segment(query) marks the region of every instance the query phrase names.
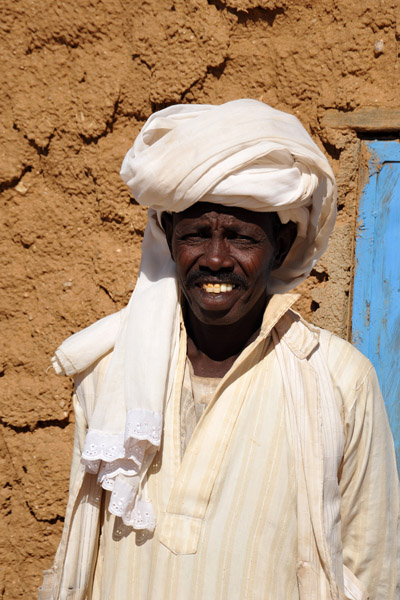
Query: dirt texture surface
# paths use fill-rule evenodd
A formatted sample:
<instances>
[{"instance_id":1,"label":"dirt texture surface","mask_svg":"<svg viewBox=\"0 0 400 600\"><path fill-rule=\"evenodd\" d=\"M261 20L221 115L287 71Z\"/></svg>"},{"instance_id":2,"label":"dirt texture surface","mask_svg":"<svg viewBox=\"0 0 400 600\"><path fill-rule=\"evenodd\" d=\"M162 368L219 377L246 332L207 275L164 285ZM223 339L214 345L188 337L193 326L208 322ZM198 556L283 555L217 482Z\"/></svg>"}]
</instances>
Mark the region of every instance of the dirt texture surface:
<instances>
[{"instance_id":1,"label":"dirt texture surface","mask_svg":"<svg viewBox=\"0 0 400 600\"><path fill-rule=\"evenodd\" d=\"M351 129L338 129L321 124L327 108L347 112L364 107L396 107L400 94L398 1L298 0L107 0L2 0L0 23L1 79L0 85L1 319L2 345L0 356L1 431L0 460L0 597L5 599L34 598L44 570L51 565L61 532L67 496L73 429L70 380L56 377L48 368L52 352L63 339L97 319L124 306L133 288L139 265L141 241L146 223L146 210L136 205L118 175L121 161L146 118L155 110L176 102L217 103L248 96L296 114L330 158L339 181L339 216L329 249L303 286L299 310L315 323L348 337L359 165L360 134Z\"/></svg>"}]
</instances>

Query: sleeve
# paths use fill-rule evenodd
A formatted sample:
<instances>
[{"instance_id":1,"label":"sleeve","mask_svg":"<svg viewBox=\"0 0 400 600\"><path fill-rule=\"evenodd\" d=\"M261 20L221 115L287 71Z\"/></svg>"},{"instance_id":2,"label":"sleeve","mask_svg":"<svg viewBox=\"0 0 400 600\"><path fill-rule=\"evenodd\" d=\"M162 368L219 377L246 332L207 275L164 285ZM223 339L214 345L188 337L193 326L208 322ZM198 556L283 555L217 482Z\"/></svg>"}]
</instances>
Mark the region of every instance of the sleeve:
<instances>
[{"instance_id":1,"label":"sleeve","mask_svg":"<svg viewBox=\"0 0 400 600\"><path fill-rule=\"evenodd\" d=\"M75 417L75 430L70 479L69 495L62 537L55 558L52 568L44 572L43 584L38 591L38 600L63 600L67 599L83 600L86 596L97 554L99 534L102 490L98 484L96 475L85 472L81 460L89 419L94 409L98 392L108 361L108 357L104 357L88 369L75 377L75 392L73 398Z\"/></svg>"},{"instance_id":2,"label":"sleeve","mask_svg":"<svg viewBox=\"0 0 400 600\"><path fill-rule=\"evenodd\" d=\"M81 453L87 426L85 417L81 406L75 393L73 401L75 416L75 428L69 488L69 494L62 536L57 550L52 568L43 572L43 583L38 590L38 600L54 600L63 597L63 593L61 581L64 577L66 572L64 566L67 556L67 549L69 550L73 544L71 542L71 534L76 527L76 519L73 519L73 513L78 491L82 484L83 475L80 460ZM67 577L73 577L72 572Z\"/></svg>"},{"instance_id":3,"label":"sleeve","mask_svg":"<svg viewBox=\"0 0 400 600\"><path fill-rule=\"evenodd\" d=\"M377 378L372 366L364 379L354 391L354 398L349 410L345 416L345 449L339 484L342 498L341 503L342 535L344 565L362 582L368 591L370 600L394 600L400 598L399 569L399 487L393 440Z\"/></svg>"}]
</instances>

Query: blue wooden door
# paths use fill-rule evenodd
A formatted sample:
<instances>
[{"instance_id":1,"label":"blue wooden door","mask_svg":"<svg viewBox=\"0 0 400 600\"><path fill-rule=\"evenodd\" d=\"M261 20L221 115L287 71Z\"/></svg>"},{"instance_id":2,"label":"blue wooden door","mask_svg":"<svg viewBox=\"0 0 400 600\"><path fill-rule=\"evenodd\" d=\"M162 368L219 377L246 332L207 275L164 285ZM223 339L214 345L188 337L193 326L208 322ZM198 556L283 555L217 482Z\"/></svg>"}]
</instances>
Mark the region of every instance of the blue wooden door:
<instances>
[{"instance_id":1,"label":"blue wooden door","mask_svg":"<svg viewBox=\"0 0 400 600\"><path fill-rule=\"evenodd\" d=\"M400 468L400 143L395 141L372 141L365 144L370 154L369 163L369 179L362 192L360 201L356 245L356 266L354 284L352 334L353 342L372 362L377 372L395 441L398 466Z\"/></svg>"}]
</instances>

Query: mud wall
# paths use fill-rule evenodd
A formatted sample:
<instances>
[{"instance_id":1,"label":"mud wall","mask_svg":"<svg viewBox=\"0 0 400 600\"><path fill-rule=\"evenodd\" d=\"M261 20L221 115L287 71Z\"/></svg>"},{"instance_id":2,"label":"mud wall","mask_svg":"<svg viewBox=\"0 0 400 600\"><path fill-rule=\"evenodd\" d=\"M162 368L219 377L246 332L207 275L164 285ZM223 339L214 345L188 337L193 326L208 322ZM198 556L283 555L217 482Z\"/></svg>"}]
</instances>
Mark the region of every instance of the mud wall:
<instances>
[{"instance_id":1,"label":"mud wall","mask_svg":"<svg viewBox=\"0 0 400 600\"><path fill-rule=\"evenodd\" d=\"M3 0L0 42L2 62L0 93L1 293L0 311L2 340L0 371L1 414L0 477L0 594L3 599L34 598L42 570L50 566L61 532L67 494L73 427L70 380L56 377L48 368L52 351L67 336L95 320L124 306L133 288L139 264L140 246L146 220L145 210L137 206L118 176L120 163L140 127L152 111L176 102L222 102L241 97L256 98L298 115L331 160L339 182L339 216L329 250L301 288L304 294L299 306L306 317L347 337L348 330L359 163L359 136L352 128L338 129L325 124L324 116L329 108L344 114L365 107L395 107L399 97L399 24L396 29L395 14L400 14L398 1L326 0L106 0Z\"/></svg>"}]
</instances>

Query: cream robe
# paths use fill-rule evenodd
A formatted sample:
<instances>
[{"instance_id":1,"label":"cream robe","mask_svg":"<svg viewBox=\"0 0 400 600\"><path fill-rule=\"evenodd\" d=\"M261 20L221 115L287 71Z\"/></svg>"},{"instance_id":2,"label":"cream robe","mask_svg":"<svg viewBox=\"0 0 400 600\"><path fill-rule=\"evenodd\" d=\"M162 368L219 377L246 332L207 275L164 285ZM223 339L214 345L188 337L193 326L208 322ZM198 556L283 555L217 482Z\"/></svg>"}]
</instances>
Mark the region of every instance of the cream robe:
<instances>
[{"instance_id":1,"label":"cream robe","mask_svg":"<svg viewBox=\"0 0 400 600\"><path fill-rule=\"evenodd\" d=\"M39 598L177 600L268 598L272 600L343 598L343 582L345 578L348 598L366 599L365 587L374 600L395 600L397 574L396 565L398 513L398 495L393 446L376 377L367 359L343 340L328 334L325 351L334 405L322 420L310 401L303 409L305 421L330 430L325 417L341 420L342 427L329 438L343 454L322 455L315 446L304 459L306 487L298 486L300 457L292 451L301 442L293 436L288 398L297 363L309 368L310 356L318 354L318 332L287 312L294 296L275 297L270 301L258 339L244 351L221 382L192 437L181 463L180 457L179 402L185 359L185 340L183 335L174 391L166 409L163 453L156 458L144 490L155 505L158 522L153 539L146 539L146 534L129 534L114 517L107 516L97 558L101 493L93 475L84 474L78 462L88 419L94 405L108 357L77 378L77 433L71 477L71 490L63 537L53 566ZM271 328L277 339L287 337L294 362L286 375L279 365L279 350L271 344ZM330 469L337 464L338 479L323 482L324 473L317 471L322 460ZM303 377L304 392L316 395L315 382ZM315 493L323 499L323 514L316 509L316 502L306 500ZM321 536L331 556L320 556ZM314 452L317 469L308 472ZM87 591L96 572L92 597ZM276 437L272 440L264 433L270 429ZM334 491L336 486L341 496L339 505ZM270 427L268 410L275 425ZM295 407L295 419L302 415ZM329 531L324 531L327 522L331 523ZM350 571L364 583L359 584Z\"/></svg>"}]
</instances>

